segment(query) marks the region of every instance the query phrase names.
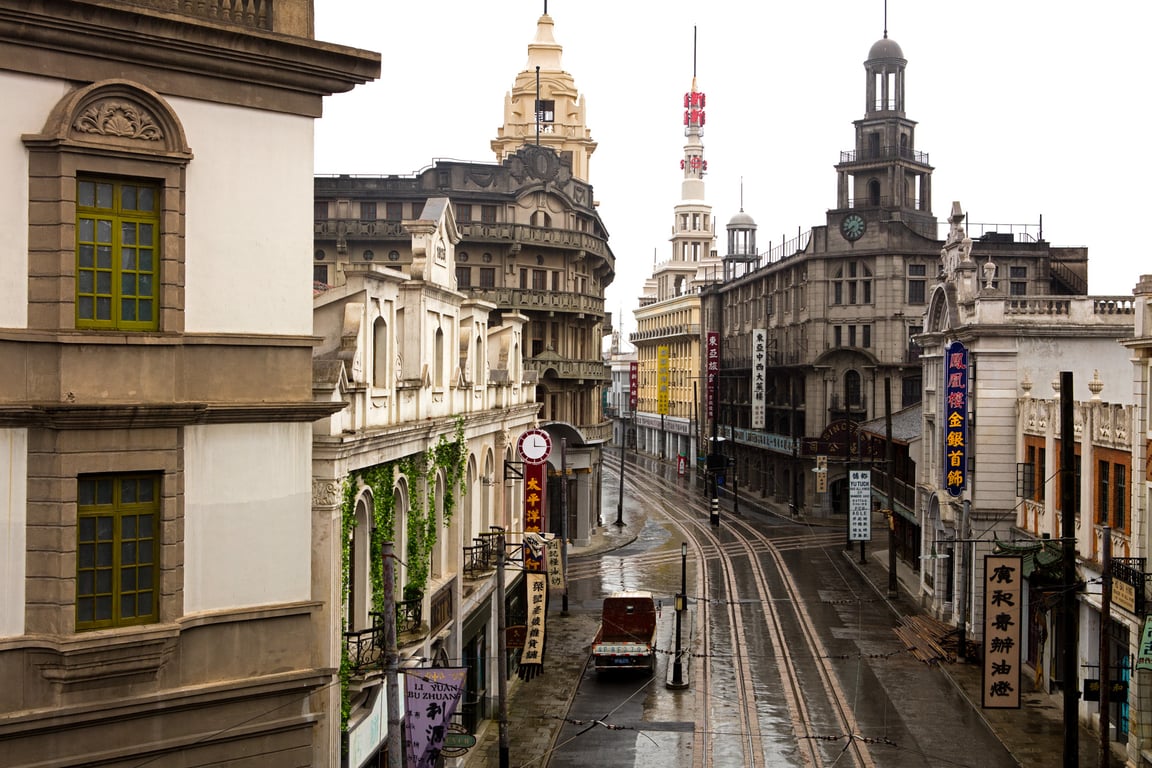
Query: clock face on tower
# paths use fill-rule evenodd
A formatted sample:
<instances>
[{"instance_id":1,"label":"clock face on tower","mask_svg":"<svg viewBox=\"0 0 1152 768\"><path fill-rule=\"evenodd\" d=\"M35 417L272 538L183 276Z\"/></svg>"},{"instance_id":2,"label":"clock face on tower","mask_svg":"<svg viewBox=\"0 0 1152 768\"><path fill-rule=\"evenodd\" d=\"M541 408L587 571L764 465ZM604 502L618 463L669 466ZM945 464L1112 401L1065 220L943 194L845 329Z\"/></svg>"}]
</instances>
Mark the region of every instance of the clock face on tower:
<instances>
[{"instance_id":1,"label":"clock face on tower","mask_svg":"<svg viewBox=\"0 0 1152 768\"><path fill-rule=\"evenodd\" d=\"M850 214L842 219L840 228L842 234L847 240L852 241L858 240L864 233L866 228L866 224L863 218L857 214Z\"/></svg>"},{"instance_id":2,"label":"clock face on tower","mask_svg":"<svg viewBox=\"0 0 1152 768\"><path fill-rule=\"evenodd\" d=\"M518 440L517 445L518 452L524 461L529 464L542 464L546 462L552 447L551 437L547 432L537 429L531 429L523 433Z\"/></svg>"}]
</instances>

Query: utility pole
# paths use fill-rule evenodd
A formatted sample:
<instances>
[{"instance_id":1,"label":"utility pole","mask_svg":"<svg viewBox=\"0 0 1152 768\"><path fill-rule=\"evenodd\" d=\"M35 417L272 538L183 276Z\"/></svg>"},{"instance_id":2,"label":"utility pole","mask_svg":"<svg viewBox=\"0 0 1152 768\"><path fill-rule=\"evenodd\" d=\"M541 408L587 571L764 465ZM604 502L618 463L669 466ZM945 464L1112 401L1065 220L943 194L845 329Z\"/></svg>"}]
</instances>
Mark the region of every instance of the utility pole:
<instances>
[{"instance_id":1,"label":"utility pole","mask_svg":"<svg viewBox=\"0 0 1152 768\"><path fill-rule=\"evenodd\" d=\"M384 653L387 700L388 731L387 750L389 765L403 766L403 730L400 712L400 691L398 681L398 670L399 658L397 640L395 592L395 562L393 542L387 541L382 543L381 554L383 567Z\"/></svg>"},{"instance_id":2,"label":"utility pole","mask_svg":"<svg viewBox=\"0 0 1152 768\"><path fill-rule=\"evenodd\" d=\"M506 550L504 531L502 528L497 537L497 569L496 576L497 598L498 693L499 743L499 768L510 768L507 698L507 665L506 586L505 568Z\"/></svg>"},{"instance_id":3,"label":"utility pole","mask_svg":"<svg viewBox=\"0 0 1152 768\"><path fill-rule=\"evenodd\" d=\"M1075 559L1076 555L1075 470L1075 443L1072 371L1061 371L1060 376L1060 422L1061 434L1060 467L1061 486L1060 490L1063 581L1063 654L1062 665L1063 689L1064 751L1063 764L1065 768L1079 768L1079 738L1078 705L1080 695L1078 677L1078 633Z\"/></svg>"},{"instance_id":4,"label":"utility pole","mask_svg":"<svg viewBox=\"0 0 1152 768\"><path fill-rule=\"evenodd\" d=\"M1112 546L1110 525L1105 524L1102 529L1102 570L1101 615L1099 643L1099 684L1100 764L1101 768L1107 768L1110 764L1110 688L1111 682L1110 667L1110 640L1111 618L1110 614L1112 590L1111 569Z\"/></svg>"},{"instance_id":5,"label":"utility pole","mask_svg":"<svg viewBox=\"0 0 1152 768\"><path fill-rule=\"evenodd\" d=\"M567 575L567 550L569 533L568 508L568 471L566 459L566 437L562 437L560 442L561 454L561 539L560 543L561 549L561 561L562 569ZM568 591L564 590L562 595L561 616L568 616Z\"/></svg>"},{"instance_id":6,"label":"utility pole","mask_svg":"<svg viewBox=\"0 0 1152 768\"><path fill-rule=\"evenodd\" d=\"M898 592L897 557L896 548L896 534L895 530L896 518L894 506L894 452L892 439L891 376L886 376L884 382L887 486L887 508L889 529L888 576L888 597L896 597Z\"/></svg>"},{"instance_id":7,"label":"utility pole","mask_svg":"<svg viewBox=\"0 0 1152 768\"><path fill-rule=\"evenodd\" d=\"M618 527L624 527L623 510L625 468L626 464L625 461L626 447L628 428L628 417L623 418L623 432L621 440L620 452L619 488L617 514L615 525Z\"/></svg>"}]
</instances>

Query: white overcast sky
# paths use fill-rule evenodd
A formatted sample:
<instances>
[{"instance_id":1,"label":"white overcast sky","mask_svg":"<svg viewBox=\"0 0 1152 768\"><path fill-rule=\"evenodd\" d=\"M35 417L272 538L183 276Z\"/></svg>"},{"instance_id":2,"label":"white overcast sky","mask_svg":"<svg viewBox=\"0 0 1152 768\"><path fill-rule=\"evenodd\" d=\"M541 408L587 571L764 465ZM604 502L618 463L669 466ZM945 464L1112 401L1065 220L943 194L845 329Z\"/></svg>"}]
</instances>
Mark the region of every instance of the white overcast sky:
<instances>
[{"instance_id":1,"label":"white overcast sky","mask_svg":"<svg viewBox=\"0 0 1152 768\"><path fill-rule=\"evenodd\" d=\"M884 0L799 0L787 3L732 0L548 0L556 39L563 47L563 65L586 100L588 125L598 147L591 161L591 180L617 263L607 303L625 337L636 328L632 312L655 257L669 259L673 207L679 199L683 149L682 100L693 75L693 26L697 31L696 74L708 104L705 130L706 196L717 222L719 252L725 251L724 226L739 209L742 178L745 211L757 221L759 251L825 222L825 210L835 205L838 152L854 148L853 121L864 116L864 59L884 29ZM1145 224L1152 219L1143 185L1152 170L1147 81L1152 3L1109 0L1096 4L1058 0L888 0L888 32L906 57L906 115L917 122L916 146L933 164L933 211L942 221L958 199L974 223L1035 224L1043 217L1045 239L1056 245L1089 247L1090 294L1129 296L1140 275L1152 273ZM411 174L441 158L493 162L490 143L503 119L503 100L525 63L544 0L441 0L431 3L372 0L321 0L316 3L316 39L381 52L383 76L372 84L328 98L316 131L316 173Z\"/></svg>"}]
</instances>

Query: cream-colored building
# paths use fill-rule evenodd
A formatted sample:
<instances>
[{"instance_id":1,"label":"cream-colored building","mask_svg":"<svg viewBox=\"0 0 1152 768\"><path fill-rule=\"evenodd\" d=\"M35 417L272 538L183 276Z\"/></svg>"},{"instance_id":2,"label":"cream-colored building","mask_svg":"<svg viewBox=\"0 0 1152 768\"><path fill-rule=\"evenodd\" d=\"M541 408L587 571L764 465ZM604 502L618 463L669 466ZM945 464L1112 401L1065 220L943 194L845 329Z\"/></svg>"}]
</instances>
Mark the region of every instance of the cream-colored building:
<instances>
[{"instance_id":1,"label":"cream-colored building","mask_svg":"<svg viewBox=\"0 0 1152 768\"><path fill-rule=\"evenodd\" d=\"M705 94L697 89L696 77L684 97L684 132L686 137L681 165L683 174L680 202L674 207L670 258L655 264L652 275L646 282L635 315L637 330L630 336L639 364L639 388L636 412L630 415L637 449L658 458L694 463L702 450L700 430L707 379L702 375L703 359L700 286L721 279L721 263L714 250L715 233L710 204L706 203L704 176L707 169L702 138L705 119Z\"/></svg>"},{"instance_id":2,"label":"cream-colored building","mask_svg":"<svg viewBox=\"0 0 1152 768\"><path fill-rule=\"evenodd\" d=\"M334 409L311 398L312 312L310 298L313 126L326 96L378 76L379 55L314 40L312 0L200 4L82 0L3 0L0 4L0 90L5 98L0 259L6 278L0 286L0 675L0 740L6 765L331 765L324 697L338 660L312 558L321 533L311 516L311 423Z\"/></svg>"},{"instance_id":3,"label":"cream-colored building","mask_svg":"<svg viewBox=\"0 0 1152 768\"><path fill-rule=\"evenodd\" d=\"M1077 680L1066 681L1060 653L1067 625L1056 598L1066 590L1060 546L1048 540L1061 538L1064 515L1074 515L1077 578L1092 586L1101 583L1104 525L1117 561L1142 556L1147 547L1142 494L1132 454L1137 422L1133 394L1132 331L1137 302L1129 296L1067 296L1012 294L1004 290L1002 266L992 259L976 260L959 203L953 204L950 233L941 252L940 279L931 291L923 332L914 338L922 350L924 389L917 505L923 532L922 602L940 619L964 629L967 640L985 648L983 556L995 553L1023 554L1028 587L1023 594L1021 644L1024 678L1048 692L1073 684L1082 690L1100 654L1100 591L1091 586L1079 595ZM1131 654L1139 642L1143 622L1135 612L1114 609L1109 641L1114 664L1131 668ZM1061 479L1061 375L1063 371L1072 372L1075 452L1073 474ZM1134 697L1114 695L1113 704L1127 713L1114 721L1120 741L1127 740L1128 721L1144 721ZM1061 509L1063 482L1075 482L1072 511ZM1091 721L1097 706L1082 700L1080 717Z\"/></svg>"},{"instance_id":4,"label":"cream-colored building","mask_svg":"<svg viewBox=\"0 0 1152 768\"><path fill-rule=\"evenodd\" d=\"M520 578L510 573L506 595L495 593L496 529L504 530L509 547L522 542L524 482L506 468L521 459L515 455L516 438L537 419L534 378L526 377L522 357L526 317L505 312L499 325L490 324L495 305L470 298L454 286L460 237L447 197L428 198L419 217L400 224L407 236L402 263L367 261L354 249L333 252L336 284L319 289L314 301L315 333L323 339L316 349L314 387L317 401L347 406L315 425L313 454L314 516L327 522L327 549L317 551L316 573L331 575L326 587L332 605L330 638L340 646L347 685L328 688L328 722L348 743L348 765L373 764L391 737L387 714L391 696L402 709L402 686L388 690L380 656L384 629L382 614L389 601L383 592L380 541L393 541L398 558L393 599L398 603L400 667L465 666L468 670L460 722L473 733L495 712L498 601L504 599L511 616L524 609ZM342 707L349 713L340 734Z\"/></svg>"},{"instance_id":5,"label":"cream-colored building","mask_svg":"<svg viewBox=\"0 0 1152 768\"><path fill-rule=\"evenodd\" d=\"M603 414L602 395L611 381L600 350L612 321L604 306L604 292L615 276L615 259L593 198L593 187L576 173L583 148L557 150L533 142L505 148L501 164L440 160L414 176L323 176L315 178L314 279L320 285L341 284L346 263L380 262L403 270L410 262L410 234L403 223L420 219L430 198L448 196L458 237L454 270L454 287L474 302L492 304L489 327L502 326L504 317L526 317L522 349L525 380L534 383L541 427L550 432L555 449L550 461L548 530L558 533L561 527L561 445L569 472L569 534L576 543L587 543L600 521L601 446L611 439L612 424ZM540 40L551 40L552 18L540 16L525 71L556 62L557 48ZM541 87L542 100L576 88L571 75L558 69Z\"/></svg>"}]
</instances>

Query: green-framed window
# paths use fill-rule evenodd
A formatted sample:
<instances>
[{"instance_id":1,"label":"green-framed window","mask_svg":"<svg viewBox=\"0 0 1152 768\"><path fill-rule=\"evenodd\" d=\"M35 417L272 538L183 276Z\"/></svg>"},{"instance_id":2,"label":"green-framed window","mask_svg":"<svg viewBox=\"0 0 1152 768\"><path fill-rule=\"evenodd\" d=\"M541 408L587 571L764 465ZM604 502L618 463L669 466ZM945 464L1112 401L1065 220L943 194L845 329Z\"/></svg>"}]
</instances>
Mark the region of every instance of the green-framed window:
<instances>
[{"instance_id":1,"label":"green-framed window","mask_svg":"<svg viewBox=\"0 0 1152 768\"><path fill-rule=\"evenodd\" d=\"M158 621L158 579L160 479L156 474L135 475L88 475L79 477L77 499L78 523L76 602L76 629L83 630L144 624Z\"/></svg>"},{"instance_id":2,"label":"green-framed window","mask_svg":"<svg viewBox=\"0 0 1152 768\"><path fill-rule=\"evenodd\" d=\"M80 177L77 181L76 264L76 322L78 328L112 329L145 331L158 329L157 289L158 285L160 214L160 188L156 184L134 181Z\"/></svg>"}]
</instances>

